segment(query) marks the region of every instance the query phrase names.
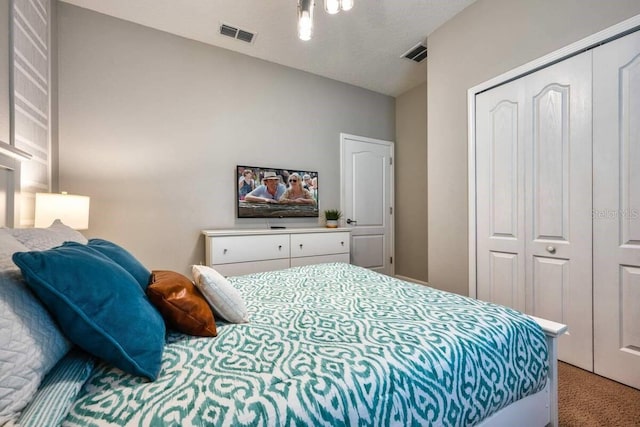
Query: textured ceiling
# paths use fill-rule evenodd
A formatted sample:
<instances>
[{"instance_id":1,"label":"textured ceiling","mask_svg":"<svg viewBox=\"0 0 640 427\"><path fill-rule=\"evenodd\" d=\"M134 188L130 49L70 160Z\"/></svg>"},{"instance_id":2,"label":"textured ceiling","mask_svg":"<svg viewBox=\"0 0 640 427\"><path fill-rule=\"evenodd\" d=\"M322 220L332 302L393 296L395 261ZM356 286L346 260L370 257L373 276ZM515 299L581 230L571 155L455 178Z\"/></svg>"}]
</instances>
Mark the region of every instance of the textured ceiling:
<instances>
[{"instance_id":1,"label":"textured ceiling","mask_svg":"<svg viewBox=\"0 0 640 427\"><path fill-rule=\"evenodd\" d=\"M428 35L443 23L470 4L475 0L355 0L355 7L350 11L328 16L323 10L323 0L317 0L314 12L314 33L311 41L303 42L297 38L297 0L62 0L68 3L170 33L340 81L392 96L396 96L426 81L426 60L418 64L400 57L416 44L425 41ZM222 22L258 34L250 44L220 35L218 31Z\"/></svg>"}]
</instances>

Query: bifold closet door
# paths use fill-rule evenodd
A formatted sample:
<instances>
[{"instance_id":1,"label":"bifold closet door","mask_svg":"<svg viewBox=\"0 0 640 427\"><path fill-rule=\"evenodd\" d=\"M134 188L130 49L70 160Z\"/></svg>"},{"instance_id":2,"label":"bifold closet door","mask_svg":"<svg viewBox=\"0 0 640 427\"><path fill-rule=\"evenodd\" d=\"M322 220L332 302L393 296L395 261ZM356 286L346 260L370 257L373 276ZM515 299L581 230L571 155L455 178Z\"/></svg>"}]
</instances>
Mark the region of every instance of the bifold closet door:
<instances>
[{"instance_id":1,"label":"bifold closet door","mask_svg":"<svg viewBox=\"0 0 640 427\"><path fill-rule=\"evenodd\" d=\"M594 368L596 373L640 389L640 31L594 49L594 200L593 219L594 241Z\"/></svg>"},{"instance_id":2,"label":"bifold closet door","mask_svg":"<svg viewBox=\"0 0 640 427\"><path fill-rule=\"evenodd\" d=\"M591 118L591 52L586 52L478 95L476 99L477 283L478 298L510 306L536 316L567 324L570 330L559 341L559 358L587 370L593 370L592 348L591 189L592 158Z\"/></svg>"}]
</instances>

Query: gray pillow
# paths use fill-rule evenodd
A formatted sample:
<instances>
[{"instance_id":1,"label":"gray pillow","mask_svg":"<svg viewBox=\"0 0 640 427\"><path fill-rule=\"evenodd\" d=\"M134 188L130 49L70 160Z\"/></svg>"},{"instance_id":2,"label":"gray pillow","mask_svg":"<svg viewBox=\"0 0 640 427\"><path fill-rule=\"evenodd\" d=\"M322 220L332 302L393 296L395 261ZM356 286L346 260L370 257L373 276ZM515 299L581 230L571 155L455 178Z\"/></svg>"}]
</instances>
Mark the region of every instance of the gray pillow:
<instances>
[{"instance_id":1,"label":"gray pillow","mask_svg":"<svg viewBox=\"0 0 640 427\"><path fill-rule=\"evenodd\" d=\"M26 228L4 229L30 250L35 251L41 251L50 249L61 245L67 241L71 241L83 244L87 244L88 240L79 232L65 225L59 220L55 220L53 224L47 228Z\"/></svg>"},{"instance_id":2,"label":"gray pillow","mask_svg":"<svg viewBox=\"0 0 640 427\"><path fill-rule=\"evenodd\" d=\"M30 250L9 234L8 229L0 229L0 350L0 414L0 425L17 418L20 412L29 402L35 394L40 383L47 373L70 349L70 344L60 331L45 308L26 286L18 269L11 259L12 253Z\"/></svg>"}]
</instances>

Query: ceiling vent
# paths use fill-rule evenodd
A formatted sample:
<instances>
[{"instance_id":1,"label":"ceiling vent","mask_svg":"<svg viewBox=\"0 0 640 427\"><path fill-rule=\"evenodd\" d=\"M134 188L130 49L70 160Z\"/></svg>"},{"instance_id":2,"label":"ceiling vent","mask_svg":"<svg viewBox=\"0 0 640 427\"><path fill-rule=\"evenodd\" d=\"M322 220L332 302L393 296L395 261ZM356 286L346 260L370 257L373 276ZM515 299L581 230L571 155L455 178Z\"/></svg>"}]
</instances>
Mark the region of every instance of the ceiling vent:
<instances>
[{"instance_id":1,"label":"ceiling vent","mask_svg":"<svg viewBox=\"0 0 640 427\"><path fill-rule=\"evenodd\" d=\"M226 24L221 24L219 32L222 35L229 37L249 43L252 43L255 38L256 34L245 30L239 29L230 25Z\"/></svg>"},{"instance_id":2,"label":"ceiling vent","mask_svg":"<svg viewBox=\"0 0 640 427\"><path fill-rule=\"evenodd\" d=\"M422 61L427 58L427 47L421 43L419 43L404 54L403 53L402 57L413 61L418 63Z\"/></svg>"}]
</instances>

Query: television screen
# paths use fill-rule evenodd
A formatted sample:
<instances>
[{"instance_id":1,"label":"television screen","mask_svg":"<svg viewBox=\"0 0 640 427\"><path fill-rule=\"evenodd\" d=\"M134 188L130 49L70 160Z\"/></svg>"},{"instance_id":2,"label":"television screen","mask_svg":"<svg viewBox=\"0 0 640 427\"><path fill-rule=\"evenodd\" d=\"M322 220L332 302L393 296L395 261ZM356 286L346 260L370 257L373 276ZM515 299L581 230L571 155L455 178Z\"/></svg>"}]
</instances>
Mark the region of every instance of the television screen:
<instances>
[{"instance_id":1,"label":"television screen","mask_svg":"<svg viewBox=\"0 0 640 427\"><path fill-rule=\"evenodd\" d=\"M238 218L275 218L298 217L319 217L318 202L318 172L296 169L280 169L238 165L236 169L236 176L237 214Z\"/></svg>"}]
</instances>

